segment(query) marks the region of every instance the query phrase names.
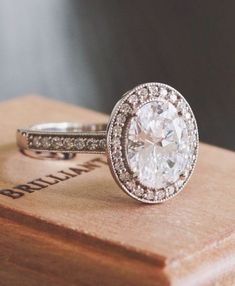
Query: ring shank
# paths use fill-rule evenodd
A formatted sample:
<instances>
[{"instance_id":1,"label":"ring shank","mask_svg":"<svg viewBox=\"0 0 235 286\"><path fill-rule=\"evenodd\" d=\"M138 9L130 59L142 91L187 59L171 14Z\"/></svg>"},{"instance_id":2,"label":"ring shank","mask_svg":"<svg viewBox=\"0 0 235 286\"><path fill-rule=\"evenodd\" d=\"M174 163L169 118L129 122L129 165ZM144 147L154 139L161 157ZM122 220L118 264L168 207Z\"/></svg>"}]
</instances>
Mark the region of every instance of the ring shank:
<instances>
[{"instance_id":1,"label":"ring shank","mask_svg":"<svg viewBox=\"0 0 235 286\"><path fill-rule=\"evenodd\" d=\"M96 124L84 124L65 122L60 123L49 123L37 124L30 127L26 129L17 129L16 139L18 147L23 151L27 150L31 150L36 152L63 153L106 153L106 132L107 124L100 123Z\"/></svg>"},{"instance_id":2,"label":"ring shank","mask_svg":"<svg viewBox=\"0 0 235 286\"><path fill-rule=\"evenodd\" d=\"M32 125L28 130L34 131L51 132L57 132L61 133L66 132L64 133L77 132L81 132L98 131L96 132L102 131L106 131L107 124L103 123L91 124L82 124L71 122L62 122L60 123L45 123Z\"/></svg>"}]
</instances>

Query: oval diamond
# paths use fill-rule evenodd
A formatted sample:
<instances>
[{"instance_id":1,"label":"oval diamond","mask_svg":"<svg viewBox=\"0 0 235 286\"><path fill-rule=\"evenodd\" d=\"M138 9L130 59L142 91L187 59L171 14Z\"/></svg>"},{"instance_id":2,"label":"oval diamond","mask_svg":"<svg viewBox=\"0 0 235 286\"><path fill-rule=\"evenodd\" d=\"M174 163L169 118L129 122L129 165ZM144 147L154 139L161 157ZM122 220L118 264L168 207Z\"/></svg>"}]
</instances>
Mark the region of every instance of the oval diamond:
<instances>
[{"instance_id":1,"label":"oval diamond","mask_svg":"<svg viewBox=\"0 0 235 286\"><path fill-rule=\"evenodd\" d=\"M170 102L163 99L149 102L140 107L137 111L135 116L130 119L128 130L127 128L126 153L127 161L130 168L137 176L140 182L147 187L160 189L161 188L165 188L178 180L181 174L185 169L190 156L190 147L189 132L184 118L178 112L176 107Z\"/></svg>"},{"instance_id":2,"label":"oval diamond","mask_svg":"<svg viewBox=\"0 0 235 286\"><path fill-rule=\"evenodd\" d=\"M190 106L182 95L176 90L168 85L155 82L139 85L123 95L114 108L110 120L107 131L107 149L108 161L114 178L122 189L124 191L133 198L144 203L161 203L172 198L182 190L186 185L195 167L198 152L199 140L197 125L196 120ZM119 120L124 116L125 120Z\"/></svg>"}]
</instances>

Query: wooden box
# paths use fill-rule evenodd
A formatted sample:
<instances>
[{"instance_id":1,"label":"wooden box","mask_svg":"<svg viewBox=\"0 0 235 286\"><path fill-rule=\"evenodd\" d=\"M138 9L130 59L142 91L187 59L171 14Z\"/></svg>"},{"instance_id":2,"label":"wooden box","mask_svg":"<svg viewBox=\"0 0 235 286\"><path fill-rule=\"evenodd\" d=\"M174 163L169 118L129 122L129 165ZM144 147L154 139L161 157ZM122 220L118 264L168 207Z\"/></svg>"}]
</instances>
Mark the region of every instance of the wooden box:
<instances>
[{"instance_id":1,"label":"wooden box","mask_svg":"<svg viewBox=\"0 0 235 286\"><path fill-rule=\"evenodd\" d=\"M99 113L36 96L28 96L6 102L0 103L0 128L1 132L0 149L0 285L62 285L181 285L185 286L196 285L235 285L235 153L201 143L198 162L195 172L186 188L174 199L160 205L146 205L135 201L122 192L113 180L104 155L80 155L73 159L65 161L37 160L25 156L18 151L15 142L15 132L18 127L26 127L32 123L56 121L102 122L107 120L107 116Z\"/></svg>"}]
</instances>

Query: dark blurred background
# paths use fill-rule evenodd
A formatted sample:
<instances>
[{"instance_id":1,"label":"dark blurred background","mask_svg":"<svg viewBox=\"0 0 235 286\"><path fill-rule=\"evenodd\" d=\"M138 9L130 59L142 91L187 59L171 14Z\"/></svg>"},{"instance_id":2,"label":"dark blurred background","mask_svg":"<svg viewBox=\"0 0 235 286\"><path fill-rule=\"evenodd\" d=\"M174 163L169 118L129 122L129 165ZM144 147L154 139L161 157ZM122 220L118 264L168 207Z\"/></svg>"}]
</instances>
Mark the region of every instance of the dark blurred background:
<instances>
[{"instance_id":1,"label":"dark blurred background","mask_svg":"<svg viewBox=\"0 0 235 286\"><path fill-rule=\"evenodd\" d=\"M201 140L210 143L235 150L235 4L235 0L193 1L171 1L91 0L0 0L0 98L3 100L32 92L109 113L121 94L138 84L150 81L157 81L167 83L177 89L187 98L195 113L199 126Z\"/></svg>"}]
</instances>

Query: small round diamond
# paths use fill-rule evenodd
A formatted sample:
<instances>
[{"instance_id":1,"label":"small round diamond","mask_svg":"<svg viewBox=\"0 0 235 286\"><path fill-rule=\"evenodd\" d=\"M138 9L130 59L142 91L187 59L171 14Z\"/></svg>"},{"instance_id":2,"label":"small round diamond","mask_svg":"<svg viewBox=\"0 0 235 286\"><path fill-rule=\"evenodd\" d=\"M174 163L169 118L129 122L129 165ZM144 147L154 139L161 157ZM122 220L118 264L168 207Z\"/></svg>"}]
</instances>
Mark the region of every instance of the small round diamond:
<instances>
[{"instance_id":1,"label":"small round diamond","mask_svg":"<svg viewBox=\"0 0 235 286\"><path fill-rule=\"evenodd\" d=\"M50 137L48 137L44 136L44 138L43 136L41 140L42 146L45 150L46 149L50 148L51 144L51 140Z\"/></svg>"},{"instance_id":2,"label":"small round diamond","mask_svg":"<svg viewBox=\"0 0 235 286\"><path fill-rule=\"evenodd\" d=\"M183 180L178 180L175 185L176 185L177 188L180 188L183 184Z\"/></svg>"},{"instance_id":3,"label":"small round diamond","mask_svg":"<svg viewBox=\"0 0 235 286\"><path fill-rule=\"evenodd\" d=\"M155 196L153 191L149 190L146 190L148 191L144 194L144 198L145 198L149 200L153 200Z\"/></svg>"},{"instance_id":4,"label":"small round diamond","mask_svg":"<svg viewBox=\"0 0 235 286\"><path fill-rule=\"evenodd\" d=\"M156 195L157 199L159 200L163 200L164 199L166 194L164 190L161 190L157 192Z\"/></svg>"},{"instance_id":5,"label":"small round diamond","mask_svg":"<svg viewBox=\"0 0 235 286\"><path fill-rule=\"evenodd\" d=\"M41 137L39 136L34 136L33 139L32 143L34 147L39 148L41 145Z\"/></svg>"},{"instance_id":6,"label":"small round diamond","mask_svg":"<svg viewBox=\"0 0 235 286\"><path fill-rule=\"evenodd\" d=\"M114 136L120 136L122 131L122 129L119 125L115 125L117 126L114 126L113 131Z\"/></svg>"},{"instance_id":7,"label":"small round diamond","mask_svg":"<svg viewBox=\"0 0 235 286\"><path fill-rule=\"evenodd\" d=\"M177 94L176 96L175 92L171 92L170 97L171 102L174 103L175 103L177 99Z\"/></svg>"},{"instance_id":8,"label":"small round diamond","mask_svg":"<svg viewBox=\"0 0 235 286\"><path fill-rule=\"evenodd\" d=\"M74 144L77 149L80 150L84 149L85 145L85 139L81 138L78 138L74 140Z\"/></svg>"},{"instance_id":9,"label":"small round diamond","mask_svg":"<svg viewBox=\"0 0 235 286\"><path fill-rule=\"evenodd\" d=\"M92 138L88 139L87 140L86 145L88 149L92 151L92 150L96 150L98 143L98 141L96 139Z\"/></svg>"},{"instance_id":10,"label":"small round diamond","mask_svg":"<svg viewBox=\"0 0 235 286\"><path fill-rule=\"evenodd\" d=\"M133 181L128 181L126 184L127 188L131 190L134 188L135 188L135 182Z\"/></svg>"},{"instance_id":11,"label":"small round diamond","mask_svg":"<svg viewBox=\"0 0 235 286\"><path fill-rule=\"evenodd\" d=\"M122 156L122 152L118 149L116 149L113 154L115 157L121 157Z\"/></svg>"},{"instance_id":12,"label":"small round diamond","mask_svg":"<svg viewBox=\"0 0 235 286\"><path fill-rule=\"evenodd\" d=\"M52 148L56 150L62 148L63 146L63 139L59 137L53 137L51 140L51 144Z\"/></svg>"},{"instance_id":13,"label":"small round diamond","mask_svg":"<svg viewBox=\"0 0 235 286\"><path fill-rule=\"evenodd\" d=\"M126 103L125 103L121 106L120 111L124 114L128 114L131 110L130 105Z\"/></svg>"},{"instance_id":14,"label":"small round diamond","mask_svg":"<svg viewBox=\"0 0 235 286\"><path fill-rule=\"evenodd\" d=\"M167 192L169 196L173 195L175 191L175 190L174 186L170 186L167 188Z\"/></svg>"},{"instance_id":15,"label":"small round diamond","mask_svg":"<svg viewBox=\"0 0 235 286\"><path fill-rule=\"evenodd\" d=\"M99 146L102 150L106 148L106 139L101 139L99 142Z\"/></svg>"},{"instance_id":16,"label":"small round diamond","mask_svg":"<svg viewBox=\"0 0 235 286\"><path fill-rule=\"evenodd\" d=\"M134 189L133 193L138 197L142 197L144 193L144 189L139 186L138 187Z\"/></svg>"},{"instance_id":17,"label":"small round diamond","mask_svg":"<svg viewBox=\"0 0 235 286\"><path fill-rule=\"evenodd\" d=\"M112 142L113 147L116 149L116 148L120 148L121 146L121 140L117 137L115 137Z\"/></svg>"},{"instance_id":18,"label":"small round diamond","mask_svg":"<svg viewBox=\"0 0 235 286\"><path fill-rule=\"evenodd\" d=\"M191 114L188 112L186 112L185 115L185 117L187 120L191 118Z\"/></svg>"},{"instance_id":19,"label":"small round diamond","mask_svg":"<svg viewBox=\"0 0 235 286\"><path fill-rule=\"evenodd\" d=\"M125 115L121 114L118 114L117 117L117 122L118 124L122 124L125 123L126 119Z\"/></svg>"},{"instance_id":20,"label":"small round diamond","mask_svg":"<svg viewBox=\"0 0 235 286\"><path fill-rule=\"evenodd\" d=\"M150 86L149 87L149 92L151 96L155 96L158 95L158 87L154 85Z\"/></svg>"},{"instance_id":21,"label":"small round diamond","mask_svg":"<svg viewBox=\"0 0 235 286\"><path fill-rule=\"evenodd\" d=\"M141 99L142 100L143 100L147 99L148 95L148 91L147 88L144 88L140 89L138 93Z\"/></svg>"},{"instance_id":22,"label":"small round diamond","mask_svg":"<svg viewBox=\"0 0 235 286\"><path fill-rule=\"evenodd\" d=\"M128 181L130 178L130 174L126 172L122 173L120 175L120 180L123 181Z\"/></svg>"},{"instance_id":23,"label":"small round diamond","mask_svg":"<svg viewBox=\"0 0 235 286\"><path fill-rule=\"evenodd\" d=\"M166 88L160 88L160 95L163 97L167 95L167 93L168 93Z\"/></svg>"},{"instance_id":24,"label":"small round diamond","mask_svg":"<svg viewBox=\"0 0 235 286\"><path fill-rule=\"evenodd\" d=\"M69 150L73 148L73 142L72 138L65 138L63 142L63 147L64 145L65 149L69 149Z\"/></svg>"},{"instance_id":25,"label":"small round diamond","mask_svg":"<svg viewBox=\"0 0 235 286\"><path fill-rule=\"evenodd\" d=\"M187 121L188 127L190 130L194 130L195 129L194 122L191 120L189 120Z\"/></svg>"},{"instance_id":26,"label":"small round diamond","mask_svg":"<svg viewBox=\"0 0 235 286\"><path fill-rule=\"evenodd\" d=\"M136 106L139 100L138 101L138 96L136 94L132 94L134 95L131 95L129 99L129 103L134 106Z\"/></svg>"},{"instance_id":27,"label":"small round diamond","mask_svg":"<svg viewBox=\"0 0 235 286\"><path fill-rule=\"evenodd\" d=\"M186 109L186 105L184 101L182 100L178 102L177 106L178 112L179 112L183 114L184 114Z\"/></svg>"},{"instance_id":28,"label":"small round diamond","mask_svg":"<svg viewBox=\"0 0 235 286\"><path fill-rule=\"evenodd\" d=\"M115 169L120 173L125 172L126 169L125 168L124 163L120 160L118 161L114 164Z\"/></svg>"}]
</instances>

